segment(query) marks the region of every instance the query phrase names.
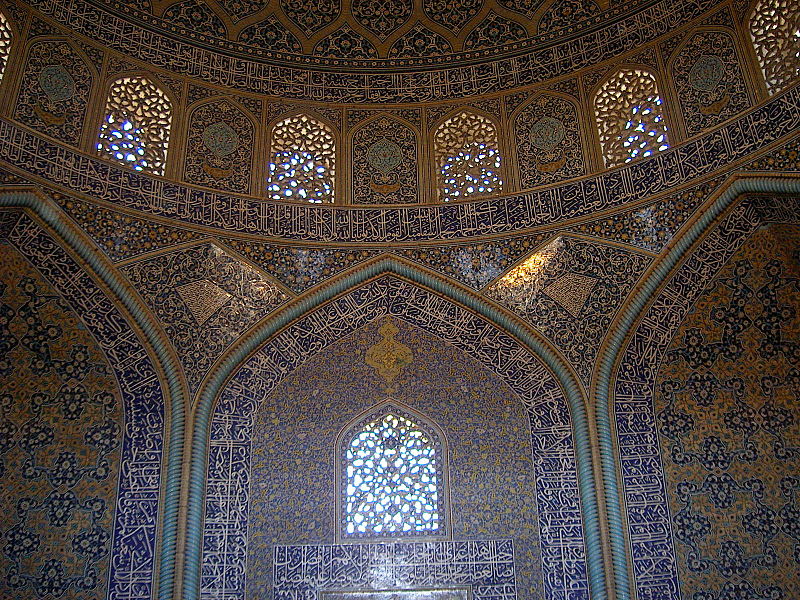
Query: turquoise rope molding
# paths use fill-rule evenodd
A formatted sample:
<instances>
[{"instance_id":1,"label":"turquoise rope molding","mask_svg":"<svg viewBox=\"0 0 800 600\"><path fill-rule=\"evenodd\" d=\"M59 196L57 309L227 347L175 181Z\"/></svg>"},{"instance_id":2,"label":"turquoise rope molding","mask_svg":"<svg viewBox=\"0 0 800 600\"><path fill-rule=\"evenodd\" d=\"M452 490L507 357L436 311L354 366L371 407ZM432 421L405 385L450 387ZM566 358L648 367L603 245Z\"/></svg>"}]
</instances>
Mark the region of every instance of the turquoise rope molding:
<instances>
[{"instance_id":1,"label":"turquoise rope molding","mask_svg":"<svg viewBox=\"0 0 800 600\"><path fill-rule=\"evenodd\" d=\"M575 438L576 459L586 550L586 556L590 593L592 600L605 600L607 596L604 560L587 413L579 384L563 360L519 323L478 297L391 257L385 257L356 272L344 277L290 306L257 328L248 338L244 340L214 369L200 393L195 411L188 493L183 595L183 600L199 600L206 469L210 420L215 399L228 379L249 355L288 324L308 313L328 300L379 275L393 274L433 290L455 302L471 309L519 340L537 355L556 376L564 391L570 407Z\"/></svg>"},{"instance_id":2,"label":"turquoise rope molding","mask_svg":"<svg viewBox=\"0 0 800 600\"><path fill-rule=\"evenodd\" d=\"M769 177L748 177L733 181L684 235L679 238L672 249L660 262L642 285L632 300L625 305L619 324L613 331L598 360L597 382L594 401L595 417L599 446L613 568L614 583L617 600L630 600L636 596L629 578L629 559L620 493L621 488L613 445L615 427L612 423L611 388L613 368L620 353L625 350L628 337L661 286L674 274L673 270L686 256L687 250L707 232L721 214L744 193L800 194L800 179Z\"/></svg>"},{"instance_id":3,"label":"turquoise rope molding","mask_svg":"<svg viewBox=\"0 0 800 600\"><path fill-rule=\"evenodd\" d=\"M160 327L138 300L130 294L124 281L100 254L84 240L75 234L67 219L51 202L31 192L0 192L0 208L28 208L57 233L61 240L88 264L94 272L122 303L132 316L136 324L143 332L149 345L153 348L167 380L170 401L168 408L169 429L168 450L166 454L166 475L163 490L161 542L158 577L158 600L172 600L174 591L177 532L185 425L185 401L179 374L180 369L158 334Z\"/></svg>"}]
</instances>

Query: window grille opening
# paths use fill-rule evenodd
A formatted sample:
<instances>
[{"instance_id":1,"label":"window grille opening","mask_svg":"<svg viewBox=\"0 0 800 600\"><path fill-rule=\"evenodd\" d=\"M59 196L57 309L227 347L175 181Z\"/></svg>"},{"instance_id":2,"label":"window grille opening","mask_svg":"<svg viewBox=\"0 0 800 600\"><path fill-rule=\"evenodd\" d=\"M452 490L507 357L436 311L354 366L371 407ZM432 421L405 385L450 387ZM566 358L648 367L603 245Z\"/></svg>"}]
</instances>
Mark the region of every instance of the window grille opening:
<instances>
[{"instance_id":1,"label":"window grille opening","mask_svg":"<svg viewBox=\"0 0 800 600\"><path fill-rule=\"evenodd\" d=\"M614 166L652 156L669 148L668 129L664 115L663 101L657 87L654 75L646 71L633 69L618 72L610 78L600 87L595 98L595 109L601 145L606 166Z\"/></svg>"},{"instance_id":2,"label":"window grille opening","mask_svg":"<svg viewBox=\"0 0 800 600\"><path fill-rule=\"evenodd\" d=\"M301 114L285 119L276 124L273 129L271 141L271 154L266 185L269 197L274 200L296 200L317 203L334 202L335 145L332 131L322 123L307 115Z\"/></svg>"},{"instance_id":3,"label":"window grille opening","mask_svg":"<svg viewBox=\"0 0 800 600\"><path fill-rule=\"evenodd\" d=\"M767 87L771 94L779 93L800 76L800 13L795 3L788 0L762 0L756 4L750 22L750 32L756 54L760 63Z\"/></svg>"},{"instance_id":4,"label":"window grille opening","mask_svg":"<svg viewBox=\"0 0 800 600\"><path fill-rule=\"evenodd\" d=\"M408 414L392 406L362 420L343 437L341 508L342 512L342 536L346 538L378 537L385 538L416 536L440 536L445 533L444 488L442 465L444 458L441 442L434 429Z\"/></svg>"},{"instance_id":5,"label":"window grille opening","mask_svg":"<svg viewBox=\"0 0 800 600\"><path fill-rule=\"evenodd\" d=\"M11 28L4 14L0 12L0 79L1 81L9 58L12 39L12 33Z\"/></svg>"},{"instance_id":6,"label":"window grille opening","mask_svg":"<svg viewBox=\"0 0 800 600\"><path fill-rule=\"evenodd\" d=\"M497 131L493 123L487 117L470 112L464 111L446 120L437 129L434 135L434 149L436 157L438 188L439 198L445 201L501 192L503 184L501 173L501 160Z\"/></svg>"},{"instance_id":7,"label":"window grille opening","mask_svg":"<svg viewBox=\"0 0 800 600\"><path fill-rule=\"evenodd\" d=\"M96 146L98 153L137 171L163 175L166 162L171 122L171 105L167 97L158 87L145 77L122 77L111 84L106 104L105 116L102 122Z\"/></svg>"}]
</instances>

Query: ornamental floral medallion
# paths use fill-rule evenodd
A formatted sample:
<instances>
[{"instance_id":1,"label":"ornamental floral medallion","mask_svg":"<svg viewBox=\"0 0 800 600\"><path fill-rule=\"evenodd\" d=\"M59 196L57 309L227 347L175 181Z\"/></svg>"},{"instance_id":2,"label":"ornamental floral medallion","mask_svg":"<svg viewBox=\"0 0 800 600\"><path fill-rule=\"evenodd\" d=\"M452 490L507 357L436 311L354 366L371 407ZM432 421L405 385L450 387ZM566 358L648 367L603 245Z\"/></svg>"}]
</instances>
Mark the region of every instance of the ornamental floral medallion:
<instances>
[{"instance_id":1,"label":"ornamental floral medallion","mask_svg":"<svg viewBox=\"0 0 800 600\"><path fill-rule=\"evenodd\" d=\"M396 143L390 140L383 138L373 143L369 148L367 154L367 160L370 165L385 175L395 169L402 161L402 150Z\"/></svg>"},{"instance_id":2,"label":"ornamental floral medallion","mask_svg":"<svg viewBox=\"0 0 800 600\"><path fill-rule=\"evenodd\" d=\"M688 81L691 86L699 91L708 92L714 89L719 83L723 77L725 68L721 59L717 56L707 55L703 55L693 65L688 75Z\"/></svg>"},{"instance_id":3,"label":"ornamental floral medallion","mask_svg":"<svg viewBox=\"0 0 800 600\"><path fill-rule=\"evenodd\" d=\"M235 130L226 123L218 121L205 128L202 135L202 139L204 144L216 157L221 158L229 155L236 151L239 145L239 137Z\"/></svg>"},{"instance_id":4,"label":"ornamental floral medallion","mask_svg":"<svg viewBox=\"0 0 800 600\"><path fill-rule=\"evenodd\" d=\"M70 98L74 95L75 89L75 83L72 77L61 64L52 64L46 66L40 71L38 81L40 86L51 103L61 102Z\"/></svg>"},{"instance_id":5,"label":"ornamental floral medallion","mask_svg":"<svg viewBox=\"0 0 800 600\"><path fill-rule=\"evenodd\" d=\"M563 140L565 136L565 129L563 124L560 120L550 117L543 117L536 122L531 128L529 134L529 138L531 145L547 152L552 152Z\"/></svg>"},{"instance_id":6,"label":"ornamental floral medallion","mask_svg":"<svg viewBox=\"0 0 800 600\"><path fill-rule=\"evenodd\" d=\"M379 375L390 385L403 369L412 362L413 356L412 350L401 342L395 340L395 335L400 331L391 319L387 320L378 330L383 339L369 348L366 353L365 362L376 370Z\"/></svg>"}]
</instances>

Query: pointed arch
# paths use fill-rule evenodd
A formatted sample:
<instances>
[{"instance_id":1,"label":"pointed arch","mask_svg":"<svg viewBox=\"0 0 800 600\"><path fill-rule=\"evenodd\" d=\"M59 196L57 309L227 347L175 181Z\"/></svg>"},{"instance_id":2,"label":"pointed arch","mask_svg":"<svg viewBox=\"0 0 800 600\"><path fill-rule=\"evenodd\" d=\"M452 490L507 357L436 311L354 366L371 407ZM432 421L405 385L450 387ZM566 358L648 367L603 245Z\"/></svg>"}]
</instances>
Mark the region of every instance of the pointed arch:
<instances>
[{"instance_id":1,"label":"pointed arch","mask_svg":"<svg viewBox=\"0 0 800 600\"><path fill-rule=\"evenodd\" d=\"M617 69L598 86L593 98L593 103L603 159L607 167L616 166L653 155L669 148L668 129L663 105L664 101L659 90L656 73L643 66L625 66Z\"/></svg>"},{"instance_id":2,"label":"pointed arch","mask_svg":"<svg viewBox=\"0 0 800 600\"><path fill-rule=\"evenodd\" d=\"M80 146L87 110L96 78L96 71L86 55L69 39L58 37L36 37L27 44L25 64L14 109L14 118L60 141L76 146Z\"/></svg>"},{"instance_id":3,"label":"pointed arch","mask_svg":"<svg viewBox=\"0 0 800 600\"><path fill-rule=\"evenodd\" d=\"M420 202L419 145L419 133L411 124L397 116L389 114L382 114L371 118L358 125L351 135L352 169L352 203L359 204L415 203Z\"/></svg>"},{"instance_id":4,"label":"pointed arch","mask_svg":"<svg viewBox=\"0 0 800 600\"><path fill-rule=\"evenodd\" d=\"M266 191L268 197L274 200L295 200L316 203L332 203L335 199L336 152L337 148L335 129L324 120L307 112L298 112L287 115L283 115L270 127L269 158Z\"/></svg>"},{"instance_id":5,"label":"pointed arch","mask_svg":"<svg viewBox=\"0 0 800 600\"><path fill-rule=\"evenodd\" d=\"M667 64L667 71L673 80L687 132L690 137L701 133L746 110L751 104L734 32L726 27L700 27L693 30L674 50Z\"/></svg>"},{"instance_id":6,"label":"pointed arch","mask_svg":"<svg viewBox=\"0 0 800 600\"><path fill-rule=\"evenodd\" d=\"M123 453L133 451L138 454L139 462L129 462L127 476L152 476L156 470L160 473L155 498L148 498L148 489L140 488L124 500L126 511L136 511L135 530L124 531L115 527L117 541L131 544L112 566L112 571L125 573L120 582L121 589L128 589L138 597L142 585L152 594L157 587L159 600L172 600L174 590L178 524L185 418L184 384L177 359L160 325L136 296L130 293L128 285L103 255L50 200L30 191L16 191L0 194L0 208L15 208L31 212L48 228L43 234L55 239L54 250L63 251L67 263L73 260L68 253L73 253L83 261L78 268L103 284L99 298L109 300L110 312L101 314L89 323L97 339L108 339L110 344L121 343L128 345L118 355L151 360L155 371L143 364L140 372L130 360L121 365L117 374L123 385L123 391L139 401L152 400L154 395L163 394L161 456L166 457L152 462L155 447L151 438L140 448L123 448ZM131 435L140 435L154 425L148 412L127 407L126 414L146 421L132 423ZM144 523L150 513L154 535L147 546L138 524L140 518ZM103 302L89 303L86 314L101 310ZM39 256L45 260L60 260L54 252L44 252ZM117 510L116 520L130 519L132 513ZM86 289L80 289L76 295L83 300L91 298ZM69 280L75 285L86 285L79 276ZM149 567L131 562L144 559L152 561ZM136 376L148 376L150 380L135 380ZM136 345L141 345L140 351L132 352ZM114 307L124 306L124 314ZM116 353L106 353L114 360ZM59 261L57 270L65 268ZM138 576L143 582L134 581Z\"/></svg>"},{"instance_id":7,"label":"pointed arch","mask_svg":"<svg viewBox=\"0 0 800 600\"><path fill-rule=\"evenodd\" d=\"M152 75L131 73L118 75L108 83L104 110L96 145L96 151L101 156L138 171L147 172L157 175L163 175L166 167L174 102L163 86Z\"/></svg>"},{"instance_id":8,"label":"pointed arch","mask_svg":"<svg viewBox=\"0 0 800 600\"><path fill-rule=\"evenodd\" d=\"M668 281L681 281L676 276L693 247L716 228L721 216L745 194L754 193L800 195L800 179L760 177L740 177L728 182L709 202L706 207L672 244L670 251L654 264L643 278L636 291L611 324L595 365L592 405L596 422L613 565L614 585L618 600L629 600L636 597L635 586L652 587L648 592L659 596L659 585L672 590L669 577L651 578L653 561L658 560L661 570L668 561L672 543L668 527L662 525L652 506L640 495L631 503L652 516L652 529L661 531L658 538L648 533L638 539L632 534L636 523L628 524L622 504L625 491L625 474L629 468L632 473L649 458L636 455L636 444L631 445L630 463L626 466L624 457L619 457L615 449L615 411L626 402L631 410L645 411L630 396L647 395L645 387L633 381L634 376L644 377L646 366L640 362L652 363L652 355L646 346L663 340L665 327L680 325L673 319L662 325L659 319L648 317L648 311L657 310L657 299L663 299L662 311L687 300L682 290L661 294ZM639 360L624 364L626 351L633 348L634 336L641 326L644 331L641 347L643 354ZM734 224L732 230L735 235L746 235L755 217L750 210L743 223ZM648 551L636 551L657 544L660 549L657 559ZM649 473L653 486L658 486L657 474ZM647 573L641 582L635 581L638 572ZM686 280L702 271L695 266L696 273L687 273ZM652 532L649 527L642 525L642 532ZM646 427L654 427L654 421ZM648 435L647 431L636 434Z\"/></svg>"},{"instance_id":9,"label":"pointed arch","mask_svg":"<svg viewBox=\"0 0 800 600\"><path fill-rule=\"evenodd\" d=\"M442 120L434 130L433 139L435 178L438 198L443 201L458 200L471 197L502 192L503 187L502 164L499 142L499 129L495 119L481 112L470 108L462 108L453 112Z\"/></svg>"},{"instance_id":10,"label":"pointed arch","mask_svg":"<svg viewBox=\"0 0 800 600\"><path fill-rule=\"evenodd\" d=\"M584 175L586 171L586 160L584 156L578 105L577 101L570 96L556 92L547 92L536 95L516 110L511 117L514 131L517 167L522 188L530 188Z\"/></svg>"},{"instance_id":11,"label":"pointed arch","mask_svg":"<svg viewBox=\"0 0 800 600\"><path fill-rule=\"evenodd\" d=\"M234 464L238 473L246 472L249 458L247 437L253 418L241 416L254 410L254 399L236 394L218 399L223 389L246 390L247 386L233 379L250 361L263 381L279 380L311 353L315 353L330 343L326 336L337 336L358 326L368 315L403 314L412 320L434 318L436 334L465 349L501 376L517 369L500 357L513 356L513 361L534 361L524 369L523 381L509 381L509 385L531 401L532 430L543 466L550 451L561 457L553 462L567 466L566 472L558 473L551 492L573 482L581 500L565 491L547 505L571 516L568 529L548 527L547 531L562 540L549 544L542 563L549 585L562 581L567 573L588 572L588 582L574 585L590 587L594 598L605 598L604 556L602 548L598 501L594 491L591 441L581 387L572 369L546 341L516 318L478 296L394 256L384 256L352 270L257 325L211 369L197 397L194 412L188 506L184 596L191 600L207 596L201 590L202 547L214 549L213 565L204 566L204 582L229 589L243 583L239 576L228 582L222 565L240 563L246 552L243 546L247 496L240 477L224 474ZM231 510L245 519L214 522L204 540L203 514L231 515ZM206 498L207 473L214 478L214 494L223 493L224 497ZM209 464L210 434L223 436L213 447L213 467ZM334 321L329 327L319 328L326 318ZM579 535L584 541L565 541L572 535ZM541 472L541 481L555 475ZM235 432L224 424L236 422ZM485 335L500 339L479 341ZM519 345L519 352L504 350ZM354 307L366 301L363 311ZM568 509L561 501L573 502ZM226 441L230 432L237 438Z\"/></svg>"}]
</instances>

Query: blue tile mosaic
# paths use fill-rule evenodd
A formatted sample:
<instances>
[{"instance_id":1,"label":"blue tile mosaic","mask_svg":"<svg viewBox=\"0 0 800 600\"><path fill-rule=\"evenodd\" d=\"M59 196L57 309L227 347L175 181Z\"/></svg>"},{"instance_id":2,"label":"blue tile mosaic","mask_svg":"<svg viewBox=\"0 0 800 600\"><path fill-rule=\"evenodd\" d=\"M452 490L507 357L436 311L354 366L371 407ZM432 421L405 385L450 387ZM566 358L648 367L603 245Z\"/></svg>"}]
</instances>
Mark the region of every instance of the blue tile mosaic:
<instances>
[{"instance_id":1,"label":"blue tile mosaic","mask_svg":"<svg viewBox=\"0 0 800 600\"><path fill-rule=\"evenodd\" d=\"M5 227L8 241L34 265L81 317L105 354L119 383L126 418L123 429L122 451L118 493L115 506L108 593L109 600L150 600L153 591L158 523L158 509L164 439L164 400L158 376L148 355L134 331L99 287L39 224L23 213L12 227Z\"/></svg>"}]
</instances>

